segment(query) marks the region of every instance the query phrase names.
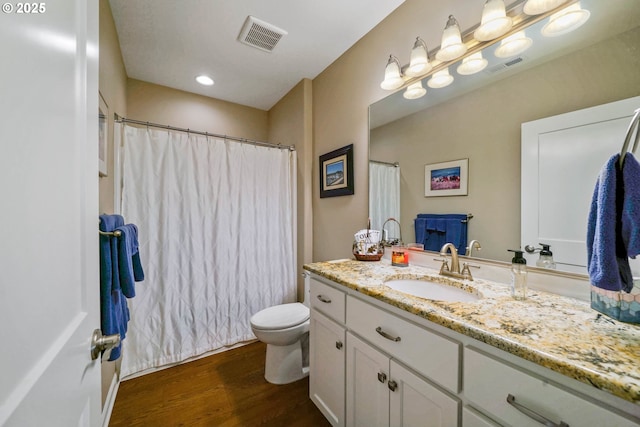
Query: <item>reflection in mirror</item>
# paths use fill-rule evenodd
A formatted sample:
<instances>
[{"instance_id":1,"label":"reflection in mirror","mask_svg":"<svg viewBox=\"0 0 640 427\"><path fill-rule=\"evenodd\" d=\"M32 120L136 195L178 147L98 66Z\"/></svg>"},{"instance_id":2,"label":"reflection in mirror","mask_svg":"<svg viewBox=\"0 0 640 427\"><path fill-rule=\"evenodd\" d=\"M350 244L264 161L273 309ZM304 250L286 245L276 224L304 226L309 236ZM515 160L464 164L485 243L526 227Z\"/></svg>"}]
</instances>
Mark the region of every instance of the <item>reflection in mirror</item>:
<instances>
[{"instance_id":1,"label":"reflection in mirror","mask_svg":"<svg viewBox=\"0 0 640 427\"><path fill-rule=\"evenodd\" d=\"M621 0L614 2L582 0L580 5L591 12L591 18L574 32L553 38L542 37L541 30L548 20L544 20L526 29L526 33L533 41L531 48L519 56L503 59L495 57L496 44L482 51L483 57L490 62L483 71L472 75L459 74L456 70L458 63L448 68L456 81L442 89L427 88L426 96L411 100L405 99L401 90L370 106L370 160L400 164L400 222L405 243L415 240L414 220L418 214L473 213L475 218L469 223L468 240L477 239L482 243L481 257L508 262L512 257L506 250L521 247L521 203L530 195L521 193L521 127L522 123L640 95L640 51L640 10L636 0ZM462 159L469 158L468 196L424 197L425 165ZM390 194L370 188L370 199L387 198ZM592 189L596 176L583 184ZM369 213L373 222L377 220L373 210Z\"/></svg>"},{"instance_id":2,"label":"reflection in mirror","mask_svg":"<svg viewBox=\"0 0 640 427\"><path fill-rule=\"evenodd\" d=\"M389 163L371 160L369 162L369 216L371 219L371 227L375 230L382 230L383 225L388 218L400 219L400 165L397 163ZM386 232L382 237L383 241L387 241L391 238L400 236L400 231L396 222L390 221L385 228Z\"/></svg>"}]
</instances>

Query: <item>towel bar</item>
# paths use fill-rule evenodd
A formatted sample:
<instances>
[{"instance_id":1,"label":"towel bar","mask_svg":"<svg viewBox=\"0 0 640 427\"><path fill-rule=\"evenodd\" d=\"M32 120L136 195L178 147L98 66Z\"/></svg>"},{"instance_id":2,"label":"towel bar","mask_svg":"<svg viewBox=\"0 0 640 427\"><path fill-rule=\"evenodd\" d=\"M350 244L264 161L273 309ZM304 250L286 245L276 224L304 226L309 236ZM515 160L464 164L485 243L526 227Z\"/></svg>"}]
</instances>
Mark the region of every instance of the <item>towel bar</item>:
<instances>
[{"instance_id":1,"label":"towel bar","mask_svg":"<svg viewBox=\"0 0 640 427\"><path fill-rule=\"evenodd\" d=\"M113 232L106 232L99 230L99 234L101 235L108 236L120 237L121 236L121 232L118 230L117 230Z\"/></svg>"},{"instance_id":2,"label":"towel bar","mask_svg":"<svg viewBox=\"0 0 640 427\"><path fill-rule=\"evenodd\" d=\"M639 125L640 119L640 108L635 110L634 115L632 119L628 128L627 132L622 149L620 155L619 165L622 167L627 152L631 141L634 129L635 127L636 133L635 140L631 151L635 154L640 138L640 129Z\"/></svg>"}]
</instances>

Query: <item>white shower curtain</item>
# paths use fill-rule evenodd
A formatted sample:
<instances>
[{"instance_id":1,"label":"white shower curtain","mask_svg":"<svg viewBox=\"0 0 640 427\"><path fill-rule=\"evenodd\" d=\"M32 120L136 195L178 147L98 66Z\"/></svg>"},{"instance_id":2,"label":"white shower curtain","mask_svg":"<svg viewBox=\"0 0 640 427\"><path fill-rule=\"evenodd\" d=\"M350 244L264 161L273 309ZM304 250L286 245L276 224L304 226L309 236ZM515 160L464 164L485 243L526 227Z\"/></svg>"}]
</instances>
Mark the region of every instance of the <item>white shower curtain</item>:
<instances>
[{"instance_id":1,"label":"white shower curtain","mask_svg":"<svg viewBox=\"0 0 640 427\"><path fill-rule=\"evenodd\" d=\"M189 134L121 125L123 136L123 162L122 213L126 221L138 225L140 249L145 275L144 282L136 284L136 296L128 301L131 315L127 336L124 341L121 375L126 376L146 369L182 361L209 351L255 338L250 327L250 316L265 307L295 301L296 294L294 232L294 153L285 149L271 148Z\"/></svg>"},{"instance_id":2,"label":"white shower curtain","mask_svg":"<svg viewBox=\"0 0 640 427\"><path fill-rule=\"evenodd\" d=\"M400 167L398 166L369 161L369 213L372 229L381 230L382 225L387 219L392 217L400 221ZM389 237L399 237L399 229L395 223L391 222L385 226L389 233Z\"/></svg>"}]
</instances>

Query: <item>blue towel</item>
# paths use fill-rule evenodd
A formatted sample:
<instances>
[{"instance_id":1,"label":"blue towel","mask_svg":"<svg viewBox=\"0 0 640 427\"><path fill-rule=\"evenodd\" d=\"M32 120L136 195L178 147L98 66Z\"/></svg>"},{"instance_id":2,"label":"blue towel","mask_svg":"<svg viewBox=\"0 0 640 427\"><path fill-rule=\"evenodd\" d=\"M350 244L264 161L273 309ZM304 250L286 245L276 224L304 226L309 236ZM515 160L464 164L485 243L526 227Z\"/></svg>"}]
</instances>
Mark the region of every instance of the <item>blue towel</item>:
<instances>
[{"instance_id":1,"label":"blue towel","mask_svg":"<svg viewBox=\"0 0 640 427\"><path fill-rule=\"evenodd\" d=\"M466 254L467 234L467 214L419 214L413 224L416 230L416 242L424 244L426 250L439 251L445 243L450 242L455 245L460 255Z\"/></svg>"},{"instance_id":2,"label":"blue towel","mask_svg":"<svg viewBox=\"0 0 640 427\"><path fill-rule=\"evenodd\" d=\"M633 287L633 279L628 260L629 256L634 257L640 253L640 189L638 184L640 180L640 165L631 153L627 153L622 170L619 166L619 154L612 156L603 167L596 182L588 219L587 240L588 270L591 282L596 287L608 290L630 292Z\"/></svg>"},{"instance_id":3,"label":"blue towel","mask_svg":"<svg viewBox=\"0 0 640 427\"><path fill-rule=\"evenodd\" d=\"M419 218L419 217L414 220L415 235L416 243L420 243L424 244L426 239L426 224L427 220L424 218ZM426 245L424 249L427 249Z\"/></svg>"},{"instance_id":4,"label":"blue towel","mask_svg":"<svg viewBox=\"0 0 640 427\"><path fill-rule=\"evenodd\" d=\"M624 160L623 171L623 179L624 193L621 219L622 225L621 229L623 244L627 251L627 256L633 258L640 254L640 164L631 153L627 153Z\"/></svg>"},{"instance_id":5,"label":"blue towel","mask_svg":"<svg viewBox=\"0 0 640 427\"><path fill-rule=\"evenodd\" d=\"M144 280L144 274L140 260L137 235L138 235L137 227L133 224L125 224L116 229L121 232L121 237L117 239L119 280L122 292L127 298L133 298L135 295L135 282Z\"/></svg>"},{"instance_id":6,"label":"blue towel","mask_svg":"<svg viewBox=\"0 0 640 427\"><path fill-rule=\"evenodd\" d=\"M119 281L117 239L112 236L100 235L100 296L101 318L101 328L103 335L120 334L122 340L126 335L126 323L129 317L128 309L126 305L126 301L122 296ZM100 215L99 230L106 232L112 232L124 224L124 219L119 215ZM109 360L115 360L120 356L121 348L121 344L110 352Z\"/></svg>"}]
</instances>

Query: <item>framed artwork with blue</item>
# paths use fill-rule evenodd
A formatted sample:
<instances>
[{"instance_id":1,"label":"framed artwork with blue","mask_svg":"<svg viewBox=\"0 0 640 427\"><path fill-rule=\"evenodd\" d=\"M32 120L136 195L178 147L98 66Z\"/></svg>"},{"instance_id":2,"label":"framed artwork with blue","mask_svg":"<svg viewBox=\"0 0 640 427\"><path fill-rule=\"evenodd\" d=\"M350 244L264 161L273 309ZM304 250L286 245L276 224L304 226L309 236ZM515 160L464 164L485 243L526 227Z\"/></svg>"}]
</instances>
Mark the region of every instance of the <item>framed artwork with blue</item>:
<instances>
[{"instance_id":1,"label":"framed artwork with blue","mask_svg":"<svg viewBox=\"0 0 640 427\"><path fill-rule=\"evenodd\" d=\"M354 195L354 189L353 152L353 144L351 144L320 156L319 160L320 180L320 198L348 195Z\"/></svg>"}]
</instances>

